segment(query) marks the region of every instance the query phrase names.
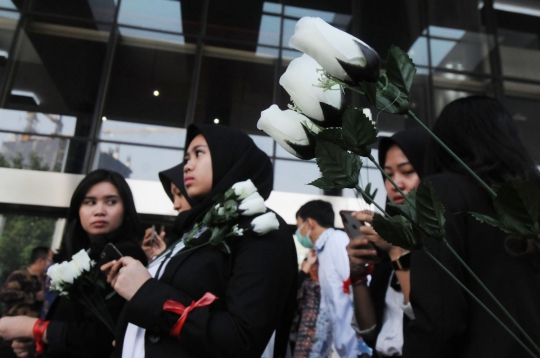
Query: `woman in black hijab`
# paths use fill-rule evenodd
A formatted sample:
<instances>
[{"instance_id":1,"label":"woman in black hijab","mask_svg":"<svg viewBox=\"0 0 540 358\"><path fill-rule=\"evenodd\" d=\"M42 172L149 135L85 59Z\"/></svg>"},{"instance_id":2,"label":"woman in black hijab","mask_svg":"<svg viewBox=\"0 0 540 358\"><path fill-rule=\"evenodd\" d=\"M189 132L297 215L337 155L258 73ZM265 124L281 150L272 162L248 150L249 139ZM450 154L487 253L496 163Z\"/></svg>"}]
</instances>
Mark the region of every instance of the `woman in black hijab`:
<instances>
[{"instance_id":1,"label":"woman in black hijab","mask_svg":"<svg viewBox=\"0 0 540 358\"><path fill-rule=\"evenodd\" d=\"M171 245L171 249L162 261L161 269L154 266L147 270L125 257L110 270L109 277L118 293L128 300L123 316L123 327L118 331L115 357L260 357L275 330L274 356L279 357L284 355L295 302L297 266L294 242L285 222L278 216L279 228L262 235L257 235L251 230L245 231L242 236L234 236L227 240L231 253L227 253L212 245L192 249L182 249L182 243ZM236 183L250 179L264 200L269 197L273 184L272 167L269 159L246 134L229 127L213 125L190 125L186 140L186 159L184 169L184 181L188 195L196 202L192 209L180 215L175 226L176 231L185 233L194 227L215 204L215 197L224 193ZM169 299L191 309L181 314L164 310L164 305ZM252 217L239 216L238 227L249 227ZM199 242L209 241L211 230L197 232ZM208 302L208 293L218 297L216 301Z\"/></svg>"},{"instance_id":2,"label":"woman in black hijab","mask_svg":"<svg viewBox=\"0 0 540 358\"><path fill-rule=\"evenodd\" d=\"M356 285L353 290L355 305L355 316L360 327L359 331L366 342L373 350L373 357L386 356L401 356L403 341L403 327L413 310L408 303L409 283L408 269L405 262L406 258L409 254L403 249L390 245L380 238L371 226L362 226L361 230L363 237L352 240L347 248L351 266L351 275L358 273L368 263L374 262L365 258L371 254L362 246L370 242L374 243L379 248L380 262L376 263L368 289L364 284ZM407 193L418 186L423 175L425 153L428 146L429 137L426 131L420 128L403 130L390 137L385 137L380 140L378 155L379 163L403 192ZM404 199L388 180L384 180L389 202L394 203L402 203ZM357 218L362 221L371 222L372 214L357 213ZM394 265L390 264L396 259L400 259L401 269L396 270ZM387 205L386 209L391 215L393 207Z\"/></svg>"}]
</instances>

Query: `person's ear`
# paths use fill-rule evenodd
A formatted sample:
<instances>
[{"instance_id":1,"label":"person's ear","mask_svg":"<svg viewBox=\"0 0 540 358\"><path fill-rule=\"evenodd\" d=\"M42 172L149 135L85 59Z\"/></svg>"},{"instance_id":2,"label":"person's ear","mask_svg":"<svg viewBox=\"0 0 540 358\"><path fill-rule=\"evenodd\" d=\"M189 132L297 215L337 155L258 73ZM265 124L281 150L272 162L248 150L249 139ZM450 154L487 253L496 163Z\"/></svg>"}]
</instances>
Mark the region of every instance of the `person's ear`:
<instances>
[{"instance_id":1,"label":"person's ear","mask_svg":"<svg viewBox=\"0 0 540 358\"><path fill-rule=\"evenodd\" d=\"M317 222L313 219L311 218L307 218L307 225L309 228L309 230L311 230L315 229Z\"/></svg>"}]
</instances>

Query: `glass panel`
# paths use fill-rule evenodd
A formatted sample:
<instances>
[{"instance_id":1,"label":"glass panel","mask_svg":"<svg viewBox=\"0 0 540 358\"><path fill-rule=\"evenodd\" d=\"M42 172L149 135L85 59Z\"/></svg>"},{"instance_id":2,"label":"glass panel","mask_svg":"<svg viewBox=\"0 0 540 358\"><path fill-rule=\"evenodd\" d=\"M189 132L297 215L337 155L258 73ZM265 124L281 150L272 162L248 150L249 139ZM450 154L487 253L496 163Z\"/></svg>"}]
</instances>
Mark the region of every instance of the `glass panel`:
<instances>
[{"instance_id":1,"label":"glass panel","mask_svg":"<svg viewBox=\"0 0 540 358\"><path fill-rule=\"evenodd\" d=\"M73 136L75 132L76 122L76 118L77 117L44 113L39 113L27 111L10 110L6 109L0 109L0 129L4 130L25 132L29 133L50 134L69 136Z\"/></svg>"},{"instance_id":2,"label":"glass panel","mask_svg":"<svg viewBox=\"0 0 540 358\"><path fill-rule=\"evenodd\" d=\"M67 172L68 154L70 151L70 140L66 139L39 136L23 135L0 132L0 167L7 167L19 169L26 169L44 171L63 172ZM78 158L81 162L84 157Z\"/></svg>"},{"instance_id":3,"label":"glass panel","mask_svg":"<svg viewBox=\"0 0 540 358\"><path fill-rule=\"evenodd\" d=\"M119 45L116 51L112 72L103 114L106 118L121 121L149 123L162 126L179 127L183 126L189 95L193 68L194 56L181 51L183 46L172 49L161 49L138 46ZM182 146L184 142L176 142L173 146Z\"/></svg>"},{"instance_id":4,"label":"glass panel","mask_svg":"<svg viewBox=\"0 0 540 358\"><path fill-rule=\"evenodd\" d=\"M182 128L167 127L148 124L133 123L110 120L102 121L99 138L112 141L125 142L141 143L149 145L169 146L176 147L183 147L185 142L186 130Z\"/></svg>"},{"instance_id":5,"label":"glass panel","mask_svg":"<svg viewBox=\"0 0 540 358\"><path fill-rule=\"evenodd\" d=\"M513 116L514 120L520 131L521 136L528 151L535 161L536 165L540 166L540 143L538 140L538 133L540 133L540 119L537 114L540 113L540 86L521 86L515 83L506 83L507 94L505 102ZM518 94L521 98L517 97ZM527 98L522 98L526 96Z\"/></svg>"},{"instance_id":6,"label":"glass panel","mask_svg":"<svg viewBox=\"0 0 540 358\"><path fill-rule=\"evenodd\" d=\"M16 26L20 15L16 12L4 11L0 11L0 77L1 79L6 65Z\"/></svg>"},{"instance_id":7,"label":"glass panel","mask_svg":"<svg viewBox=\"0 0 540 358\"><path fill-rule=\"evenodd\" d=\"M117 1L89 0L41 0L39 1L33 1L31 7L32 11L39 13L50 14L101 22L106 22L113 23L115 11ZM56 21L51 19L51 22Z\"/></svg>"},{"instance_id":8,"label":"glass panel","mask_svg":"<svg viewBox=\"0 0 540 358\"><path fill-rule=\"evenodd\" d=\"M159 0L123 0L120 8L118 21L120 24L152 29L181 33L183 32L181 1Z\"/></svg>"},{"instance_id":9,"label":"glass panel","mask_svg":"<svg viewBox=\"0 0 540 358\"><path fill-rule=\"evenodd\" d=\"M272 156L273 154L274 142L272 138L268 136L258 135L250 135L250 136L253 140L259 149L260 149L265 152L268 156Z\"/></svg>"},{"instance_id":10,"label":"glass panel","mask_svg":"<svg viewBox=\"0 0 540 358\"><path fill-rule=\"evenodd\" d=\"M107 34L100 31L64 26L53 26L39 22L31 21L26 31L21 33L20 52L18 56L11 92L7 102L7 108L39 113L48 113L77 118L77 128L75 132L79 135L85 135L90 122L90 118L94 108L101 76L106 49Z\"/></svg>"},{"instance_id":11,"label":"glass panel","mask_svg":"<svg viewBox=\"0 0 540 358\"><path fill-rule=\"evenodd\" d=\"M12 0L0 0L0 7L10 9L17 9L17 8L14 4Z\"/></svg>"},{"instance_id":12,"label":"glass panel","mask_svg":"<svg viewBox=\"0 0 540 358\"><path fill-rule=\"evenodd\" d=\"M251 62L232 60L207 56L203 58L196 110L196 121L200 123L212 123L217 118L221 124L226 124L243 130L249 133L259 134L261 132L255 127L262 111L269 107L273 102L274 68L269 65Z\"/></svg>"},{"instance_id":13,"label":"glass panel","mask_svg":"<svg viewBox=\"0 0 540 358\"><path fill-rule=\"evenodd\" d=\"M251 43L256 43L259 37L259 33L261 25L261 19L263 7L263 1L259 0L252 0L248 1L237 2L217 1L210 2L207 21L206 35L226 39L230 41L239 40L245 41Z\"/></svg>"},{"instance_id":14,"label":"glass panel","mask_svg":"<svg viewBox=\"0 0 540 358\"><path fill-rule=\"evenodd\" d=\"M316 164L312 162L281 160L276 160L275 163L274 186L274 190L278 191L302 193L307 194L322 194L321 190L313 186L307 184L320 177L321 175Z\"/></svg>"},{"instance_id":15,"label":"glass panel","mask_svg":"<svg viewBox=\"0 0 540 358\"><path fill-rule=\"evenodd\" d=\"M172 167L183 161L183 150L176 150L157 148L103 142L99 144L93 164L93 169L103 168L116 171L123 175L126 178L155 181L158 180L158 172Z\"/></svg>"},{"instance_id":16,"label":"glass panel","mask_svg":"<svg viewBox=\"0 0 540 358\"><path fill-rule=\"evenodd\" d=\"M32 249L38 246L43 246L50 247L54 236L58 218L7 214L0 214L0 282L4 283L9 275L16 270L28 267L30 263L30 257Z\"/></svg>"},{"instance_id":17,"label":"glass panel","mask_svg":"<svg viewBox=\"0 0 540 358\"><path fill-rule=\"evenodd\" d=\"M497 17L499 46L502 64L502 71L505 76L523 78L534 80L540 80L540 73L538 70L538 64L540 61L540 36L538 32L540 25L540 5L538 2L518 0L511 3L499 1L494 1L494 6Z\"/></svg>"}]
</instances>

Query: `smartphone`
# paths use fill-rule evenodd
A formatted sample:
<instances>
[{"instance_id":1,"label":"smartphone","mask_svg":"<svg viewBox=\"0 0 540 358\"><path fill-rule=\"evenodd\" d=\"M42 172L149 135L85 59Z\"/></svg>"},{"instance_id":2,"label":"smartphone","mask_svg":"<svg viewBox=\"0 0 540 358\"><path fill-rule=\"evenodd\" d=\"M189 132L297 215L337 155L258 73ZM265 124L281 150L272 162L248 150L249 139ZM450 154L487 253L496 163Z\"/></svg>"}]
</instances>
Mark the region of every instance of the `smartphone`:
<instances>
[{"instance_id":1,"label":"smartphone","mask_svg":"<svg viewBox=\"0 0 540 358\"><path fill-rule=\"evenodd\" d=\"M345 231L351 240L358 237L362 236L360 229L361 225L362 226L367 224L361 221L360 221L353 215L353 211L347 211L343 210L339 212L342 219ZM363 249L376 250L375 244L369 243L368 244L359 246L358 249ZM378 259L378 255L373 256L366 256L366 258L375 260Z\"/></svg>"},{"instance_id":2,"label":"smartphone","mask_svg":"<svg viewBox=\"0 0 540 358\"><path fill-rule=\"evenodd\" d=\"M114 244L110 243L108 243L104 248L101 253L100 256L100 260L101 264L105 264L106 263L114 260L118 260L123 257L123 256L119 250L118 250Z\"/></svg>"},{"instance_id":3,"label":"smartphone","mask_svg":"<svg viewBox=\"0 0 540 358\"><path fill-rule=\"evenodd\" d=\"M156 239L156 234L155 225L152 225L151 230L152 228L151 234L150 246L149 244L150 248L151 247L153 246Z\"/></svg>"}]
</instances>

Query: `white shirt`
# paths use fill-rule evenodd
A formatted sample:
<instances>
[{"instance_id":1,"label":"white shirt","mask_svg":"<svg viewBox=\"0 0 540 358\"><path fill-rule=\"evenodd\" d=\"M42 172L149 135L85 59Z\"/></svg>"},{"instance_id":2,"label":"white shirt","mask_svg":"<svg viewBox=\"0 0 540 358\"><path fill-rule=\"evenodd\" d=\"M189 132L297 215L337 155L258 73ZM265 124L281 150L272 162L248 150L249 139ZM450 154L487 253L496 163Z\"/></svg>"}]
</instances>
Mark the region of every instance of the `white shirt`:
<instances>
[{"instance_id":1,"label":"white shirt","mask_svg":"<svg viewBox=\"0 0 540 358\"><path fill-rule=\"evenodd\" d=\"M125 334L122 354L122 358L145 358L145 329L129 323ZM160 271L158 279L162 276L171 258L173 257L185 246L182 240L174 248L172 253L173 254L166 258L167 255L163 255L159 260L153 262L151 266L148 270L152 277L156 278L155 276L160 266L162 261L166 259Z\"/></svg>"},{"instance_id":2,"label":"white shirt","mask_svg":"<svg viewBox=\"0 0 540 358\"><path fill-rule=\"evenodd\" d=\"M346 247L349 242L348 236L343 232L331 228L324 231L313 245L317 252L319 264L319 270L318 274L321 290L321 305L324 305L327 309L332 327L333 346L340 357L352 357L356 358L358 354L358 342L355 331L350 324L353 317L353 308L352 295L348 294L343 291L343 282L349 278L350 274L349 262L347 254Z\"/></svg>"}]
</instances>

